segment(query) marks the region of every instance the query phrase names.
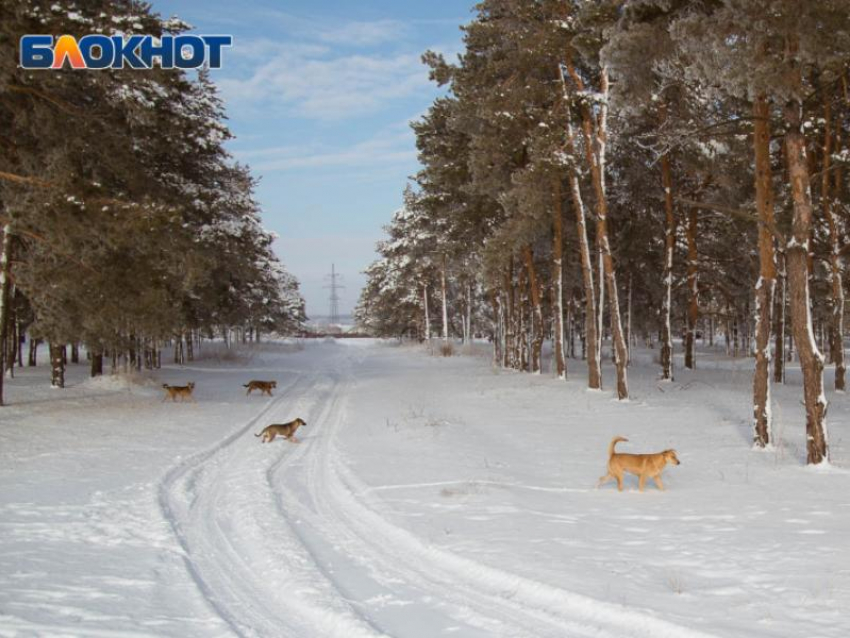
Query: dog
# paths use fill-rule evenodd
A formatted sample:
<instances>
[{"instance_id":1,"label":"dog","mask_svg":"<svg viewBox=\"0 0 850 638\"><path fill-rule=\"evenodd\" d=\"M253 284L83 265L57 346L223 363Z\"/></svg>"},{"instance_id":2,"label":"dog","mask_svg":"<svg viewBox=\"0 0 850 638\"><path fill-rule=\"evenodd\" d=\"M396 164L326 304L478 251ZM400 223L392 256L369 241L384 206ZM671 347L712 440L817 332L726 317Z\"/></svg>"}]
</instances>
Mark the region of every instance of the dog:
<instances>
[{"instance_id":1,"label":"dog","mask_svg":"<svg viewBox=\"0 0 850 638\"><path fill-rule=\"evenodd\" d=\"M639 490L643 492L646 479L651 476L660 491L665 489L661 479L661 473L668 462L675 465L680 464L675 450L671 449L652 454L635 454L615 453L615 447L618 442L628 442L626 438L618 436L613 438L609 445L609 459L606 475L600 478L597 488L612 478L616 479L619 491L623 490L623 473L627 472L637 475L639 479Z\"/></svg>"},{"instance_id":2,"label":"dog","mask_svg":"<svg viewBox=\"0 0 850 638\"><path fill-rule=\"evenodd\" d=\"M277 387L276 381L270 381L252 380L242 386L248 388L246 395L250 395L253 390L257 389L261 391L261 395L266 394L272 396L271 390Z\"/></svg>"},{"instance_id":3,"label":"dog","mask_svg":"<svg viewBox=\"0 0 850 638\"><path fill-rule=\"evenodd\" d=\"M170 397L174 403L176 399L179 395L182 402L187 398L194 400L192 396L195 385L193 381L184 386L172 386L164 383L162 387L163 387L166 393L162 400L164 401Z\"/></svg>"},{"instance_id":4,"label":"dog","mask_svg":"<svg viewBox=\"0 0 850 638\"><path fill-rule=\"evenodd\" d=\"M306 422L300 418L299 418L284 424L271 424L262 430L261 433L256 433L255 437L262 437L262 443L272 442L278 434L291 441L300 442L295 438L295 434L299 427L306 426Z\"/></svg>"}]
</instances>

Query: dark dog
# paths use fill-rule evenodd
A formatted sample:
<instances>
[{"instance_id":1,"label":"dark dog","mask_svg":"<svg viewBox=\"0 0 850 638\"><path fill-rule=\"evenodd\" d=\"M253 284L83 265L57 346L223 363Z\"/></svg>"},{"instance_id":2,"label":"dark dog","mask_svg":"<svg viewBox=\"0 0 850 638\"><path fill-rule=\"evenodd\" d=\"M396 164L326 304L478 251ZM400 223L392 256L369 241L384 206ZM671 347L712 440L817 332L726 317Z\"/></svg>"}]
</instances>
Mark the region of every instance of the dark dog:
<instances>
[{"instance_id":1,"label":"dark dog","mask_svg":"<svg viewBox=\"0 0 850 638\"><path fill-rule=\"evenodd\" d=\"M295 438L295 434L299 427L306 426L306 422L299 418L284 424L272 424L263 429L260 433L255 434L256 437L262 437L262 442L272 442L278 434L291 441L300 442Z\"/></svg>"},{"instance_id":2,"label":"dark dog","mask_svg":"<svg viewBox=\"0 0 850 638\"><path fill-rule=\"evenodd\" d=\"M163 384L163 387L166 393L163 399L164 402L167 398L171 398L173 402L176 402L177 395L181 397L181 401L184 401L188 398L194 400L192 396L195 385L193 381L184 386L172 386L167 384Z\"/></svg>"},{"instance_id":3,"label":"dark dog","mask_svg":"<svg viewBox=\"0 0 850 638\"><path fill-rule=\"evenodd\" d=\"M267 394L272 397L271 390L277 387L276 381L270 381L252 380L242 386L248 388L246 395L250 395L253 390L256 389L260 390L262 394Z\"/></svg>"}]
</instances>

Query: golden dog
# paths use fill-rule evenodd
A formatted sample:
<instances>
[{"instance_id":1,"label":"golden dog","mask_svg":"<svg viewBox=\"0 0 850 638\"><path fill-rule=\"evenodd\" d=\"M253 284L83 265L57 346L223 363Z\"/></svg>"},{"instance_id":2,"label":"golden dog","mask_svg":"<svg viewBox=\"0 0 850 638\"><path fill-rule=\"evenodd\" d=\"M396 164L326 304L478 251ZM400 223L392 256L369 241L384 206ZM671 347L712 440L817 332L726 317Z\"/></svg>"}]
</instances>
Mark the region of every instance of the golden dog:
<instances>
[{"instance_id":1,"label":"golden dog","mask_svg":"<svg viewBox=\"0 0 850 638\"><path fill-rule=\"evenodd\" d=\"M299 427L306 426L306 422L300 418L299 418L284 424L272 424L263 429L260 433L256 433L254 437L263 437L261 443L272 442L278 434L291 441L300 442L295 438L295 434Z\"/></svg>"},{"instance_id":2,"label":"golden dog","mask_svg":"<svg viewBox=\"0 0 850 638\"><path fill-rule=\"evenodd\" d=\"M680 465L675 450L669 449L662 452L651 454L628 454L615 452L615 447L618 442L625 442L629 439L618 436L613 438L609 446L609 457L607 474L600 478L597 488L612 478L617 480L618 490L622 492L624 471L639 476L639 490L643 492L646 479L651 476L660 491L665 489L661 480L661 474L667 463Z\"/></svg>"},{"instance_id":3,"label":"golden dog","mask_svg":"<svg viewBox=\"0 0 850 638\"><path fill-rule=\"evenodd\" d=\"M174 403L176 399L179 395L184 402L188 398L194 400L192 396L195 385L193 381L184 386L174 386L166 384L162 384L166 393L163 399L164 402L167 398L171 398Z\"/></svg>"},{"instance_id":4,"label":"golden dog","mask_svg":"<svg viewBox=\"0 0 850 638\"><path fill-rule=\"evenodd\" d=\"M246 395L250 395L253 390L257 389L261 391L261 395L266 394L272 396L271 390L277 387L276 381L270 381L252 380L242 386L248 388Z\"/></svg>"}]
</instances>

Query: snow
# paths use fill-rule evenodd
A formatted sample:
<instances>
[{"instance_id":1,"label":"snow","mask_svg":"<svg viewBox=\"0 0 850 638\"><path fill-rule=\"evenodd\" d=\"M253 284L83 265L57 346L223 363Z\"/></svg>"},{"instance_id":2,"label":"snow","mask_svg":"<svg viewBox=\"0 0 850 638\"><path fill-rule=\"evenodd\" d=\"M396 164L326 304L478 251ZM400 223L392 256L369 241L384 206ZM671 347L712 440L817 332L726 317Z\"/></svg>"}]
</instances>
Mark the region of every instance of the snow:
<instances>
[{"instance_id":1,"label":"snow","mask_svg":"<svg viewBox=\"0 0 850 638\"><path fill-rule=\"evenodd\" d=\"M773 386L775 445L769 450L751 449L751 360L700 352L699 371L681 370L676 382L659 385L653 351L633 349L630 403L613 401L613 367L606 366L605 392L585 392L586 369L569 359L569 379L494 371L488 345L480 343L472 356L430 357L423 348L366 340L338 340L329 342L267 343L232 357L209 356L186 367L168 366L159 372L86 379L86 365L69 366L67 390L49 391L47 367L19 369L7 387L10 406L0 409L0 636L374 636L677 637L847 636L850 632L850 556L845 543L850 517L850 484L844 432L850 414L842 399L831 395L832 463L807 469L799 368L788 367L789 386ZM613 483L594 489L605 468L607 444L615 434L629 437L620 453L676 449L683 464L664 470L665 491L639 492L632 476L621 494ZM262 444L252 435L268 424L298 417L308 421L297 443ZM197 382L196 402L161 402L161 383ZM251 378L279 380L275 397L245 396L242 384Z\"/></svg>"}]
</instances>

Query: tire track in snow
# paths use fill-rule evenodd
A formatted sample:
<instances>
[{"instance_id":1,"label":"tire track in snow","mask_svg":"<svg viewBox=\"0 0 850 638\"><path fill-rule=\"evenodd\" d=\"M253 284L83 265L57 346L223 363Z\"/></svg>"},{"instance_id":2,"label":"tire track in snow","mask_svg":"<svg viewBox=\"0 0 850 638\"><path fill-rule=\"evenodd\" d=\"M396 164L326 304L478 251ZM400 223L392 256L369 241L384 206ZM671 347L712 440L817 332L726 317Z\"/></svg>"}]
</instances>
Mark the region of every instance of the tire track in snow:
<instances>
[{"instance_id":1,"label":"tire track in snow","mask_svg":"<svg viewBox=\"0 0 850 638\"><path fill-rule=\"evenodd\" d=\"M322 425L322 433L308 451L270 468L267 474L270 487L278 493L278 510L281 516L293 520L292 526L313 556L317 567L329 581L333 582L343 597L361 610L362 615L379 631L392 635L407 635L413 629L426 636L441 634L446 631L459 632L466 638L504 635L505 624L509 619L496 609L489 606L485 613L470 608L466 599L458 602L418 576L418 572L407 569L393 556L388 556L353 532L335 509L326 488L327 449L335 431L326 431L339 421L340 405L346 398L345 392L337 392L315 422ZM517 633L513 636L541 637L545 634Z\"/></svg>"},{"instance_id":2,"label":"tire track in snow","mask_svg":"<svg viewBox=\"0 0 850 638\"><path fill-rule=\"evenodd\" d=\"M335 581L341 593L361 607L373 624L389 634L430 636L450 630L464 636L503 636L537 638L583 637L616 638L622 635L553 615L547 611L516 604L503 596L494 596L456 576L442 572L430 561L423 561L396 543L389 543L363 512L348 515L351 506L334 467L340 463L334 440L344 416L344 407L351 384L345 383L343 392L339 393L323 415L322 434L308 452L303 450L303 468L293 460L268 470L270 486L279 492L279 510L282 516L295 517L304 530L302 539L329 580Z\"/></svg>"},{"instance_id":3,"label":"tire track in snow","mask_svg":"<svg viewBox=\"0 0 850 638\"><path fill-rule=\"evenodd\" d=\"M367 637L381 635L366 624L337 593L332 584L318 577L312 558L277 511L266 477L267 467L278 455L286 461L296 445L259 445L251 430L261 422L290 418L293 413L307 414L308 424L333 388L328 391L316 387L316 379L302 376L266 404L257 415L216 445L181 462L166 474L160 485L160 506L182 546L187 569L211 608L240 636L305 636L309 635ZM298 446L296 457L310 444Z\"/></svg>"},{"instance_id":4,"label":"tire track in snow","mask_svg":"<svg viewBox=\"0 0 850 638\"><path fill-rule=\"evenodd\" d=\"M358 537L363 544L371 547L371 555L377 561L391 559L397 571L422 584L430 584L431 589L458 605L464 604L484 615L489 613L506 623L500 635L521 636L592 636L618 638L712 638L710 634L680 626L643 611L601 601L482 564L427 543L410 532L392 523L380 512L380 501L367 502L359 496L368 493L368 489L347 467L334 441L344 419L338 413L331 421L323 446L314 456L320 478L313 486L322 497L315 500L332 504L326 508L341 514L340 524ZM504 620L506 610L509 618Z\"/></svg>"},{"instance_id":5,"label":"tire track in snow","mask_svg":"<svg viewBox=\"0 0 850 638\"><path fill-rule=\"evenodd\" d=\"M183 460L167 473L160 486L160 506L184 550L186 567L211 607L239 636L324 636L431 635L451 630L463 636L631 638L705 638L705 634L669 623L648 613L600 601L478 563L432 545L389 520L380 501L348 468L335 441L346 420L345 404L352 385L350 372L332 373L301 376L263 407L255 417L210 449ZM261 421L287 419L305 414L308 424L302 445L258 445L255 438L244 436Z\"/></svg>"}]
</instances>

